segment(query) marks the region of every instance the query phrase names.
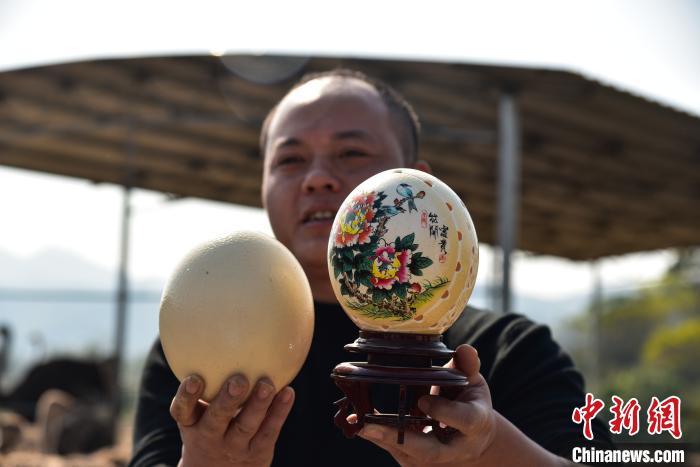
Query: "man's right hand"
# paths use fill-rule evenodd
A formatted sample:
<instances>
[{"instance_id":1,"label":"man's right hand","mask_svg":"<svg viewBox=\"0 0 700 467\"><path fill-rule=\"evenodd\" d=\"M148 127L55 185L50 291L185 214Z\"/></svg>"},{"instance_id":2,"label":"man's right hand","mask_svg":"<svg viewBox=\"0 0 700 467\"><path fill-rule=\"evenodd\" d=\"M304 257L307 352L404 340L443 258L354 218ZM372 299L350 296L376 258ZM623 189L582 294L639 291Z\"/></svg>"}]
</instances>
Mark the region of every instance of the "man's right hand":
<instances>
[{"instance_id":1,"label":"man's right hand","mask_svg":"<svg viewBox=\"0 0 700 467\"><path fill-rule=\"evenodd\" d=\"M291 387L285 387L276 396L274 387L269 379L260 379L243 406L244 398L248 392L249 383L243 375L234 375L224 384L215 398L208 404L199 400L205 387L202 379L196 376L189 376L182 381L171 404L170 412L178 425L183 443L182 454L179 467L200 466L269 466L272 461L275 444L282 426L291 410L295 394Z\"/></svg>"}]
</instances>

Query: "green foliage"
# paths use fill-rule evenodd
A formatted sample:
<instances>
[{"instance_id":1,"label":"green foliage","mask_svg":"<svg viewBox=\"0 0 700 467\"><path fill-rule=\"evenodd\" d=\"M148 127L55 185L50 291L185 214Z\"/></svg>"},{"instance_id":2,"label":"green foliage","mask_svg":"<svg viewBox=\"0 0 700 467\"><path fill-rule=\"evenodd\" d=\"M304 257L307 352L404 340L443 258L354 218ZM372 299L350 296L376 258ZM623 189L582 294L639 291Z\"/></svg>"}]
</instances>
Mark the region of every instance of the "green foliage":
<instances>
[{"instance_id":1,"label":"green foliage","mask_svg":"<svg viewBox=\"0 0 700 467\"><path fill-rule=\"evenodd\" d=\"M443 287L449 283L449 279L445 277L439 277L435 282L425 281L422 285L423 289L420 293L416 295L413 303L414 307L424 303L429 301L434 295L435 291Z\"/></svg>"},{"instance_id":2,"label":"green foliage","mask_svg":"<svg viewBox=\"0 0 700 467\"><path fill-rule=\"evenodd\" d=\"M700 383L700 365L696 360L700 354L700 318L692 318L675 326L661 327L652 334L645 344L642 352L644 365L650 365L658 367L662 366L694 384Z\"/></svg>"},{"instance_id":3,"label":"green foliage","mask_svg":"<svg viewBox=\"0 0 700 467\"><path fill-rule=\"evenodd\" d=\"M661 366L640 366L624 370L620 370L613 373L606 379L604 387L600 395L604 397L605 400L610 401L612 395L616 395L626 400L635 396L643 406L654 396L658 397L662 399L670 395L676 395L682 382L680 378L671 371Z\"/></svg>"},{"instance_id":4,"label":"green foliage","mask_svg":"<svg viewBox=\"0 0 700 467\"><path fill-rule=\"evenodd\" d=\"M599 328L599 334L601 354L605 356L603 368L603 373L634 365L642 364L642 352L648 340L661 329L666 329L686 320L697 314L700 309L700 300L698 292L686 279L674 274L669 274L657 285L646 288L631 296L611 298L602 304L601 318Z\"/></svg>"},{"instance_id":5,"label":"green foliage","mask_svg":"<svg viewBox=\"0 0 700 467\"><path fill-rule=\"evenodd\" d=\"M360 312L367 317L375 319L391 319L395 321L406 321L412 317L409 315L398 315L392 310L376 305L373 303L362 304L351 301L346 301L347 305L351 308Z\"/></svg>"},{"instance_id":6,"label":"green foliage","mask_svg":"<svg viewBox=\"0 0 700 467\"><path fill-rule=\"evenodd\" d=\"M411 318L417 306L428 301L434 296L435 292L448 284L450 280L445 277L439 277L434 281L424 281L422 285L422 291L414 296L411 305L412 314L399 314L395 311L383 305L391 300L392 294L387 290L374 288L372 294L373 299L371 303L360 303L350 300L346 301L347 305L351 308L359 311L366 316L372 318L391 318L401 322ZM397 289L397 285L394 285L394 291L399 297L403 294L407 294L407 285L401 284L398 286L404 290ZM405 295L401 298L405 300Z\"/></svg>"},{"instance_id":7,"label":"green foliage","mask_svg":"<svg viewBox=\"0 0 700 467\"><path fill-rule=\"evenodd\" d=\"M372 301L375 303L380 303L384 300L388 300L390 296L390 292L384 289L378 288L373 288L372 291Z\"/></svg>"},{"instance_id":8,"label":"green foliage","mask_svg":"<svg viewBox=\"0 0 700 467\"><path fill-rule=\"evenodd\" d=\"M660 436L646 435L646 412L652 395L662 399L670 395L678 395L682 401L683 441L692 444L695 450L700 450L700 366L696 360L700 354L700 278L698 274L697 255L681 254L678 261L660 282L627 296L606 299L598 307L600 319L597 326L591 326L592 310L588 310L572 323L576 330L597 333L598 345L598 385L595 389L597 397L604 399L608 408L613 394L627 400L635 396L641 404L640 423L642 430L633 440L662 442L670 440ZM590 361L592 340L588 339L574 353ZM603 417L611 417L607 408Z\"/></svg>"},{"instance_id":9,"label":"green foliage","mask_svg":"<svg viewBox=\"0 0 700 467\"><path fill-rule=\"evenodd\" d=\"M616 442L672 442L673 438L668 433L649 435L646 430L647 426L647 417L646 413L653 395L662 400L669 396L674 395L680 397L682 402L681 415L681 421L683 432L683 442L696 444L700 442L700 433L693 429L700 421L699 404L700 394L687 384L685 380L673 371L662 366L638 366L612 373L607 377L600 391L595 395L606 402L606 407L601 413L602 418L607 422L611 419L612 415L609 409L612 403L612 396L616 395L627 401L632 398L637 398L641 407L639 415L640 432L633 437L624 434L615 436Z\"/></svg>"},{"instance_id":10,"label":"green foliage","mask_svg":"<svg viewBox=\"0 0 700 467\"><path fill-rule=\"evenodd\" d=\"M424 269L428 267L433 264L433 261L429 258L420 256L416 259L414 259L415 267L419 269Z\"/></svg>"},{"instance_id":11,"label":"green foliage","mask_svg":"<svg viewBox=\"0 0 700 467\"><path fill-rule=\"evenodd\" d=\"M380 209L383 201L388 196L383 192L385 191L381 191L377 193L375 200L372 207L376 210L376 209Z\"/></svg>"},{"instance_id":12,"label":"green foliage","mask_svg":"<svg viewBox=\"0 0 700 467\"><path fill-rule=\"evenodd\" d=\"M414 242L415 236L416 234L412 233L402 238L397 236L395 242L395 250L400 251L410 249Z\"/></svg>"},{"instance_id":13,"label":"green foliage","mask_svg":"<svg viewBox=\"0 0 700 467\"><path fill-rule=\"evenodd\" d=\"M395 283L392 288L393 291L395 295L399 297L400 299L405 300L407 297L408 284L406 283Z\"/></svg>"}]
</instances>

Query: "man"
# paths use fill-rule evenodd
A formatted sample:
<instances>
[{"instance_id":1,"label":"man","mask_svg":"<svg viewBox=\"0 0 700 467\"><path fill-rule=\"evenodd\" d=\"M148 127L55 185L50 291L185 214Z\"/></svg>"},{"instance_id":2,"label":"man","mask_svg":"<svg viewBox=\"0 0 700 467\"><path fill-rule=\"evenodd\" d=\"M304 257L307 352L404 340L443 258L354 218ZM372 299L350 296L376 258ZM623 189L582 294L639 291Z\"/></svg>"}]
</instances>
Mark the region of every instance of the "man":
<instances>
[{"instance_id":1,"label":"man","mask_svg":"<svg viewBox=\"0 0 700 467\"><path fill-rule=\"evenodd\" d=\"M517 315L498 315L469 308L446 335L447 345L458 350L449 364L469 376L470 385L454 402L435 395L422 398L419 407L432 417L460 431L448 444L441 444L430 434L407 432L405 444L398 446L393 428L367 424L356 439L346 440L332 424L333 402L342 396L328 377L334 365L349 358L341 348L357 336L357 329L338 306L330 285L326 263L327 244L334 214L348 193L363 180L383 170L406 166L429 171L428 164L417 159L419 126L411 107L389 87L351 71L337 71L309 77L290 91L270 113L261 132L261 149L264 159L262 199L276 237L292 251L302 265L310 281L316 305L316 325L310 353L298 377L287 388L273 388L269 380L250 382L242 375L233 375L208 406L197 399L203 392L203 381L194 375L179 384L166 365L159 343L154 347L144 372L135 430L134 465L151 465L161 462L211 466L228 465L396 465L561 465L568 465L572 447L584 445L580 427L570 421L573 408L584 404L582 382L571 361L550 338L549 331ZM593 424L598 446L610 446L601 423ZM244 404L240 396L255 382L254 394ZM378 391L379 406L386 401L386 392Z\"/></svg>"}]
</instances>

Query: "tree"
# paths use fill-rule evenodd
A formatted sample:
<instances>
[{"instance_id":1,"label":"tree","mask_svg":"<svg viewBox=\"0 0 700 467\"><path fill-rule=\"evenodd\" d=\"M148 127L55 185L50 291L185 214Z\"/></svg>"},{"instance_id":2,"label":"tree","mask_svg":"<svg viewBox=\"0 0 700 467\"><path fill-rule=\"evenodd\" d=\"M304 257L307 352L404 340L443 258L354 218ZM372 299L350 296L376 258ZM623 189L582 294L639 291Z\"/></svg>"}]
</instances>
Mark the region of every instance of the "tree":
<instances>
[{"instance_id":1,"label":"tree","mask_svg":"<svg viewBox=\"0 0 700 467\"><path fill-rule=\"evenodd\" d=\"M700 351L700 249L679 251L677 260L658 283L648 286L628 295L608 298L598 304L599 322L596 328L599 333L597 337L599 357L598 361L600 380L596 391L598 396L610 401L613 394L626 400L635 396L645 408L653 395L662 399L670 395L678 395L682 401L683 442L693 443L695 450L700 449L700 366L697 362ZM588 310L574 321L574 325L579 331L592 328L586 325L592 315L592 309ZM581 346L572 353L585 362L585 356L592 353L590 346ZM633 440L669 441L662 437L652 437L640 432ZM642 414L639 421L645 426L646 416Z\"/></svg>"}]
</instances>

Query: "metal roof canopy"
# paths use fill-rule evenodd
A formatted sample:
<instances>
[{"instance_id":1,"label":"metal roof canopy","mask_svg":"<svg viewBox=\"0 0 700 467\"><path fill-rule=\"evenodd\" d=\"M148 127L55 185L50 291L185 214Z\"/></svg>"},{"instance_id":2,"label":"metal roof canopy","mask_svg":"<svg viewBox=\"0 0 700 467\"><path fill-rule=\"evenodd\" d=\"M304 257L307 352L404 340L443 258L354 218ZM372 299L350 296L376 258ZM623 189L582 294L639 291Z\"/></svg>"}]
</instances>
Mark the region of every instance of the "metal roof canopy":
<instances>
[{"instance_id":1,"label":"metal roof canopy","mask_svg":"<svg viewBox=\"0 0 700 467\"><path fill-rule=\"evenodd\" d=\"M390 82L415 106L424 127L420 156L430 162L436 175L450 185L467 203L481 241L496 245L499 104L505 96L511 96L517 112L520 160L517 220L517 249L580 260L639 251L700 244L700 119L571 73L553 70L477 65L379 60L287 57L259 59L248 56L217 57L207 56L124 59L72 63L0 73L0 164L245 205L259 206L261 163L257 147L259 127L266 113L302 73L342 67L360 70ZM282 70L286 79L263 85L241 77L252 73L264 81Z\"/></svg>"}]
</instances>

